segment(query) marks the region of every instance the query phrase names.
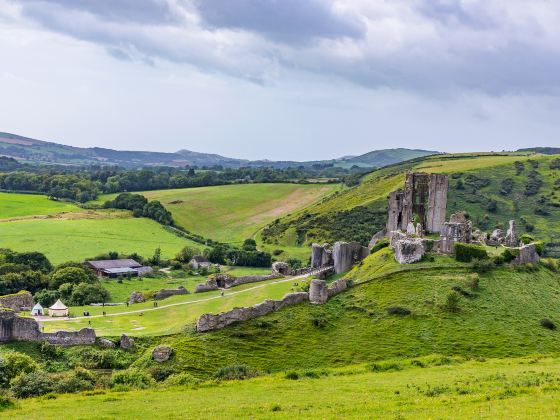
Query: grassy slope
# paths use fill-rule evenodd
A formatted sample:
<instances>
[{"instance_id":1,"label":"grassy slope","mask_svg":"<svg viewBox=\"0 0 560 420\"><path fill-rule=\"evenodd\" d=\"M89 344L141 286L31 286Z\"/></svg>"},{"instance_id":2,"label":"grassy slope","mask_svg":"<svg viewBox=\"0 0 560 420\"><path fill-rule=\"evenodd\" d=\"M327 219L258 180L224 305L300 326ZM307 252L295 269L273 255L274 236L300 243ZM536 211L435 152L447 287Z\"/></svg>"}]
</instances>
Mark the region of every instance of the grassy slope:
<instances>
[{"instance_id":1,"label":"grassy slope","mask_svg":"<svg viewBox=\"0 0 560 420\"><path fill-rule=\"evenodd\" d=\"M80 316L84 310L89 311L92 316L101 315L104 310L109 314L143 310L142 315L136 312L123 315L65 321L44 322L45 331L74 330L90 326L95 329L98 335L115 336L125 333L135 336L172 334L180 332L189 324L193 324L199 316L205 313L216 313L229 310L235 307L250 306L268 299L280 299L293 288L293 281L272 280L264 282L243 285L224 291L224 297L220 296L220 291L213 291L204 293L174 296L158 302L159 308L154 310L153 301L126 306L100 307L71 307L71 315ZM192 304L180 305L165 307L176 303L193 302ZM200 276L198 282L205 281ZM299 280L300 286L304 282Z\"/></svg>"},{"instance_id":2,"label":"grassy slope","mask_svg":"<svg viewBox=\"0 0 560 420\"><path fill-rule=\"evenodd\" d=\"M80 261L88 257L111 251L117 251L123 253L137 252L144 256L151 256L156 248L161 247L163 258L171 258L183 247L187 245L200 247L200 245L186 239L178 237L166 231L158 224L150 219L142 218L100 218L96 219L78 219L74 220L64 219L25 220L6 223L0 222L0 247L10 248L16 251L41 251L54 263L58 263L70 260Z\"/></svg>"},{"instance_id":3,"label":"grassy slope","mask_svg":"<svg viewBox=\"0 0 560 420\"><path fill-rule=\"evenodd\" d=\"M0 219L4 219L16 217L23 217L33 215L46 215L72 211L76 211L81 210L75 205L64 202L49 200L46 196L40 195L19 194L11 193L4 193L0 192Z\"/></svg>"},{"instance_id":4,"label":"grassy slope","mask_svg":"<svg viewBox=\"0 0 560 420\"><path fill-rule=\"evenodd\" d=\"M210 334L191 334L165 339L178 352L174 362L177 367L205 376L223 366L238 362L261 369L275 371L303 366L312 367L338 366L399 357L412 357L434 353L499 357L557 351L560 341L559 334L542 328L539 323L545 316L560 323L560 277L543 269L535 273L521 273L508 268L501 268L481 276L481 287L474 298L462 298L460 313L449 313L440 307L453 286L465 287L468 271L464 268L443 268L448 262L435 262L440 267L429 269L430 263L425 263L425 269L399 273L364 284L335 297L322 306L304 304ZM391 272L395 267L387 250L369 257L362 268L351 273L358 281L378 278L382 271ZM388 315L386 308L394 305L406 307L413 311L413 316L401 317ZM323 328L313 326L313 319L326 324ZM372 267L384 267L379 271Z\"/></svg>"},{"instance_id":5,"label":"grassy slope","mask_svg":"<svg viewBox=\"0 0 560 420\"><path fill-rule=\"evenodd\" d=\"M246 239L251 237L262 227L275 219L306 206L339 187L335 185L262 184L245 184L183 189L151 191L141 193L150 199L161 201L172 213L176 222L191 231L219 241L231 243L239 243ZM180 203L172 204L176 201L183 201Z\"/></svg>"},{"instance_id":6,"label":"grassy slope","mask_svg":"<svg viewBox=\"0 0 560 420\"><path fill-rule=\"evenodd\" d=\"M60 418L61 413L71 414L75 419L90 419L93 412L97 418L224 418L380 418L399 419L466 418L506 419L525 418L554 419L560 416L559 359L534 358L502 360L471 361L450 365L439 357L415 361L430 366L423 368L399 361L402 371L373 372L365 366L360 366L322 373L321 377L295 380L286 379L283 375L268 376L240 382L236 381L205 385L195 389L185 387L126 392L101 392L91 395L61 395L54 398L39 398L17 403L16 407L0 413L0 417L16 419L30 418L38 413L45 419Z\"/></svg>"}]
</instances>

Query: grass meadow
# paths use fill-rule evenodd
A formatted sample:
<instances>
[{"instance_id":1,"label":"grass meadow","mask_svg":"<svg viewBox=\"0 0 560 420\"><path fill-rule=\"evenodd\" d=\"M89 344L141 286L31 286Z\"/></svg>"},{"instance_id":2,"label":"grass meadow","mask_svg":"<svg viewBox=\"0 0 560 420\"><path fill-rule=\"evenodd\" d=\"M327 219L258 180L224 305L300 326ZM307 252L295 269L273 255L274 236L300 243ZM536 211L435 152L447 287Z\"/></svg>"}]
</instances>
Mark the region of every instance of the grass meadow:
<instances>
[{"instance_id":1,"label":"grass meadow","mask_svg":"<svg viewBox=\"0 0 560 420\"><path fill-rule=\"evenodd\" d=\"M91 326L99 336L119 336L122 332L134 336L175 334L183 331L188 324L193 324L199 316L205 313L217 313L239 307L251 306L268 299L280 299L294 288L293 281L289 279L285 280L280 279L242 285L225 291L222 297L220 291L212 291L203 293L173 296L158 302L158 308L154 308L152 301L127 306L123 305L104 307L97 307L87 306L70 308L70 314L76 316L81 316L84 311L89 311L92 316L102 315L104 310L109 316L93 318L86 318L64 321L44 322L45 331L70 330L76 330ZM190 288L196 283L204 282L205 278L199 277L198 280L190 278L185 281ZM300 279L296 281L301 285L305 282ZM159 279L163 284L169 281L164 279ZM125 313L125 314L110 316L110 314Z\"/></svg>"},{"instance_id":2,"label":"grass meadow","mask_svg":"<svg viewBox=\"0 0 560 420\"><path fill-rule=\"evenodd\" d=\"M540 357L467 360L437 356L366 365L351 366L337 370L321 369L298 370L241 381L207 382L200 385L124 392L104 391L92 391L76 395L59 395L16 402L15 406L0 413L0 418L27 419L40 413L42 419L58 419L63 412L77 419L102 418L136 419L141 418L210 418L214 419L251 418L255 419L334 418L419 419L523 419L527 418L554 419L560 417L560 359Z\"/></svg>"},{"instance_id":3,"label":"grass meadow","mask_svg":"<svg viewBox=\"0 0 560 420\"><path fill-rule=\"evenodd\" d=\"M99 254L114 251L125 254L136 252L143 256L149 257L153 255L156 248L161 248L162 258L172 258L182 247L189 245L200 248L199 244L177 236L165 230L156 222L146 218L117 217L113 218L69 219L62 218L23 220L0 223L0 247L12 249L16 251L38 251L44 253L54 264L69 261L81 261Z\"/></svg>"},{"instance_id":4,"label":"grass meadow","mask_svg":"<svg viewBox=\"0 0 560 420\"><path fill-rule=\"evenodd\" d=\"M0 220L5 219L38 215L49 215L64 212L80 211L79 207L70 203L59 201L50 200L44 195L19 194L15 193L6 193L0 192Z\"/></svg>"}]
</instances>

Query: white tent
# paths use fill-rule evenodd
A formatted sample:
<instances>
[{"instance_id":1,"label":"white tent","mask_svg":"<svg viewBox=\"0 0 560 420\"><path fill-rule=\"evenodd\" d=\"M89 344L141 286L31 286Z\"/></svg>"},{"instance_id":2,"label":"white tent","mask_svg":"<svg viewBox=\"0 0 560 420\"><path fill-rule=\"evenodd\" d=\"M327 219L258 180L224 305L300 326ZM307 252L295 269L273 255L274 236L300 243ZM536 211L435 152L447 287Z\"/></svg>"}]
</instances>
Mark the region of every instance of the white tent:
<instances>
[{"instance_id":1,"label":"white tent","mask_svg":"<svg viewBox=\"0 0 560 420\"><path fill-rule=\"evenodd\" d=\"M68 316L68 307L62 303L60 299L59 299L50 307L49 308L49 315L52 317L61 317Z\"/></svg>"},{"instance_id":2,"label":"white tent","mask_svg":"<svg viewBox=\"0 0 560 420\"><path fill-rule=\"evenodd\" d=\"M44 314L44 310L40 303L38 303L32 308L31 315L34 316L40 316Z\"/></svg>"}]
</instances>

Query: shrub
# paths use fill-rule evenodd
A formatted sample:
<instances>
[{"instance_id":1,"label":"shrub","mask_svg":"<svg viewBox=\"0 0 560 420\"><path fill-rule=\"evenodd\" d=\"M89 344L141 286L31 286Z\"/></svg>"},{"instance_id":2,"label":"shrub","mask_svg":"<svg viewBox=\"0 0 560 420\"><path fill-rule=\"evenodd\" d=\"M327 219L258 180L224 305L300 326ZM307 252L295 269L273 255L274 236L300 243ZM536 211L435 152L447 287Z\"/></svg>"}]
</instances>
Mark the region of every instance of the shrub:
<instances>
[{"instance_id":1,"label":"shrub","mask_svg":"<svg viewBox=\"0 0 560 420\"><path fill-rule=\"evenodd\" d=\"M278 256L282 254L283 252L284 254L284 250L278 249L274 249L272 253L274 256Z\"/></svg>"},{"instance_id":2,"label":"shrub","mask_svg":"<svg viewBox=\"0 0 560 420\"><path fill-rule=\"evenodd\" d=\"M151 368L150 367L149 372L152 377L152 378L158 382L160 382L164 381L174 373L173 369L167 366L155 366Z\"/></svg>"},{"instance_id":3,"label":"shrub","mask_svg":"<svg viewBox=\"0 0 560 420\"><path fill-rule=\"evenodd\" d=\"M299 374L295 371L290 371L285 374L285 379L294 380L298 380L299 378Z\"/></svg>"},{"instance_id":4,"label":"shrub","mask_svg":"<svg viewBox=\"0 0 560 420\"><path fill-rule=\"evenodd\" d=\"M495 265L493 261L487 259L483 260L474 259L472 262L471 266L473 271L477 273L482 274L487 272L495 268Z\"/></svg>"},{"instance_id":5,"label":"shrub","mask_svg":"<svg viewBox=\"0 0 560 420\"><path fill-rule=\"evenodd\" d=\"M135 368L131 368L126 370L113 373L111 380L111 387L127 387L140 389L144 389L149 387L153 385L154 381L150 375L146 372L142 370Z\"/></svg>"},{"instance_id":6,"label":"shrub","mask_svg":"<svg viewBox=\"0 0 560 420\"><path fill-rule=\"evenodd\" d=\"M473 291L475 291L479 289L480 279L479 274L477 273L473 273L468 276L468 287Z\"/></svg>"},{"instance_id":7,"label":"shrub","mask_svg":"<svg viewBox=\"0 0 560 420\"><path fill-rule=\"evenodd\" d=\"M556 330L557 327L553 321L547 318L545 318L541 320L540 323L541 326L550 330Z\"/></svg>"},{"instance_id":8,"label":"shrub","mask_svg":"<svg viewBox=\"0 0 560 420\"><path fill-rule=\"evenodd\" d=\"M318 311L311 314L311 322L314 327L320 328L324 328L328 326L329 322L328 316L323 312Z\"/></svg>"},{"instance_id":9,"label":"shrub","mask_svg":"<svg viewBox=\"0 0 560 420\"><path fill-rule=\"evenodd\" d=\"M23 373L16 377L11 383L11 391L16 398L26 398L44 395L53 391L54 383L51 377L45 372L40 370L37 370L29 373Z\"/></svg>"},{"instance_id":10,"label":"shrub","mask_svg":"<svg viewBox=\"0 0 560 420\"><path fill-rule=\"evenodd\" d=\"M196 385L202 382L201 380L186 372L182 372L177 374L173 374L165 380L165 386L177 386Z\"/></svg>"},{"instance_id":11,"label":"shrub","mask_svg":"<svg viewBox=\"0 0 560 420\"><path fill-rule=\"evenodd\" d=\"M381 362L377 363L373 363L368 366L371 371L376 372L397 371L402 370L402 368L398 363L392 362Z\"/></svg>"},{"instance_id":12,"label":"shrub","mask_svg":"<svg viewBox=\"0 0 560 420\"><path fill-rule=\"evenodd\" d=\"M506 248L501 255L504 261L504 262L508 263L512 261L519 255L519 251L515 249Z\"/></svg>"},{"instance_id":13,"label":"shrub","mask_svg":"<svg viewBox=\"0 0 560 420\"><path fill-rule=\"evenodd\" d=\"M0 395L0 411L13 407L15 405L14 400L7 395L1 394Z\"/></svg>"},{"instance_id":14,"label":"shrub","mask_svg":"<svg viewBox=\"0 0 560 420\"><path fill-rule=\"evenodd\" d=\"M25 374L30 373L38 369L38 366L32 358L24 354L12 351L10 351L0 356L0 387L4 388L7 387L12 379L21 374Z\"/></svg>"},{"instance_id":15,"label":"shrub","mask_svg":"<svg viewBox=\"0 0 560 420\"><path fill-rule=\"evenodd\" d=\"M56 382L55 380L54 391L58 393L75 393L79 392L93 389L94 385L94 381L85 380L81 377L74 373L59 378Z\"/></svg>"},{"instance_id":16,"label":"shrub","mask_svg":"<svg viewBox=\"0 0 560 420\"><path fill-rule=\"evenodd\" d=\"M387 308L387 313L390 315L407 316L411 314L412 313L409 309L402 307L396 306L392 306Z\"/></svg>"},{"instance_id":17,"label":"shrub","mask_svg":"<svg viewBox=\"0 0 560 420\"><path fill-rule=\"evenodd\" d=\"M541 263L547 268L552 271L557 273L560 272L560 266L557 260L555 260L552 258L547 258L545 259L541 259Z\"/></svg>"},{"instance_id":18,"label":"shrub","mask_svg":"<svg viewBox=\"0 0 560 420\"><path fill-rule=\"evenodd\" d=\"M380 250L389 246L389 239L385 238L376 243L372 248L370 252L372 254Z\"/></svg>"},{"instance_id":19,"label":"shrub","mask_svg":"<svg viewBox=\"0 0 560 420\"><path fill-rule=\"evenodd\" d=\"M514 180L511 178L507 178L502 180L501 185L500 194L505 195L506 195L512 192L514 187Z\"/></svg>"},{"instance_id":20,"label":"shrub","mask_svg":"<svg viewBox=\"0 0 560 420\"><path fill-rule=\"evenodd\" d=\"M214 378L218 380L241 380L250 378L258 376L258 372L246 365L240 364L233 364L235 365L226 366L221 368L214 374Z\"/></svg>"},{"instance_id":21,"label":"shrub","mask_svg":"<svg viewBox=\"0 0 560 420\"><path fill-rule=\"evenodd\" d=\"M460 309L459 305L460 301L460 296L457 292L453 291L447 295L446 300L444 306L445 309L450 312L458 312Z\"/></svg>"},{"instance_id":22,"label":"shrub","mask_svg":"<svg viewBox=\"0 0 560 420\"><path fill-rule=\"evenodd\" d=\"M540 241L538 241L534 243L535 245L536 251L539 256L541 256L544 254L544 250L545 246L544 242Z\"/></svg>"},{"instance_id":23,"label":"shrub","mask_svg":"<svg viewBox=\"0 0 560 420\"><path fill-rule=\"evenodd\" d=\"M455 243L455 257L457 261L464 262L470 262L475 259L482 260L488 257L487 253L484 247L477 245L468 244L462 243Z\"/></svg>"}]
</instances>

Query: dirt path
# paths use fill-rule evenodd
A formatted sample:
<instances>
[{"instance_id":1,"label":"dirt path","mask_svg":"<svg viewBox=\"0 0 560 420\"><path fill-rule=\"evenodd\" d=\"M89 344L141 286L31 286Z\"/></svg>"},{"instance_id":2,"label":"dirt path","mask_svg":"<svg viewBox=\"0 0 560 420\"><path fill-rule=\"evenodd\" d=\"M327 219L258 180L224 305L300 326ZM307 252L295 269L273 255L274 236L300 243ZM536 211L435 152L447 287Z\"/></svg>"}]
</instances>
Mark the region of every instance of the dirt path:
<instances>
[{"instance_id":1,"label":"dirt path","mask_svg":"<svg viewBox=\"0 0 560 420\"><path fill-rule=\"evenodd\" d=\"M103 315L84 316L69 318L57 318L59 317L38 320L40 322L48 322L69 321L83 319L101 318L105 317L126 315L151 311L162 310L169 307L185 305L208 301L216 299L220 299L231 296L251 291L257 289L265 287L268 285L287 282L305 278L313 274L312 273L291 277L256 286L239 291L233 292L220 296L221 295L191 301L174 303L160 306L152 308L148 308L139 310L134 310L126 312L110 313Z\"/></svg>"}]
</instances>

